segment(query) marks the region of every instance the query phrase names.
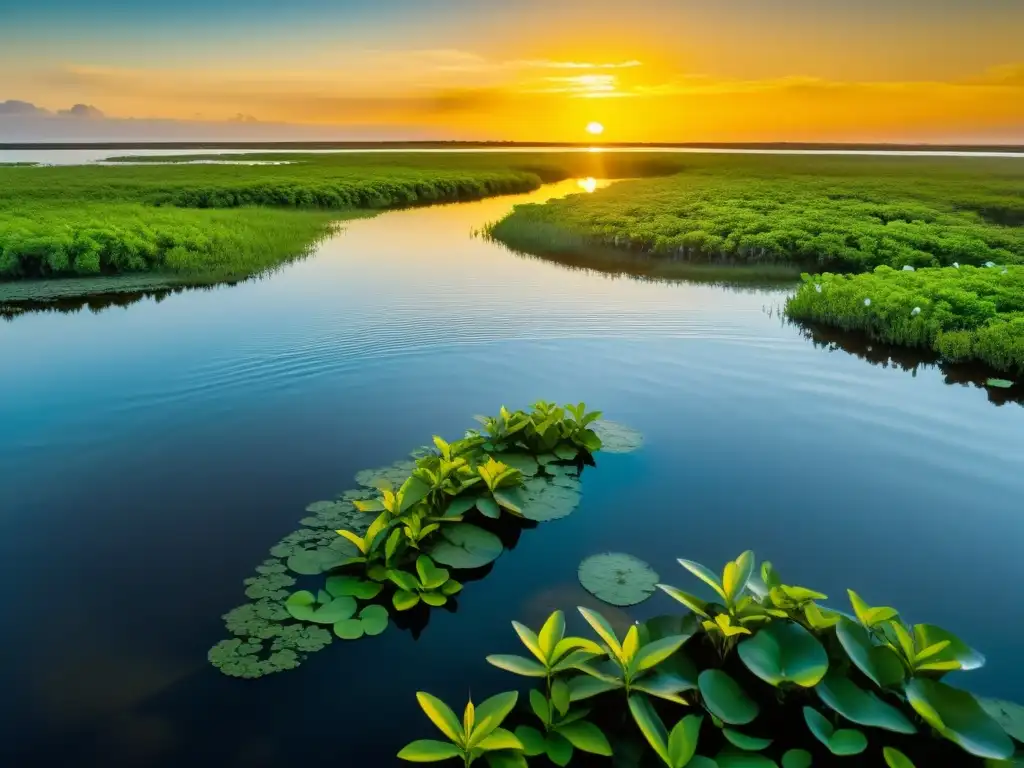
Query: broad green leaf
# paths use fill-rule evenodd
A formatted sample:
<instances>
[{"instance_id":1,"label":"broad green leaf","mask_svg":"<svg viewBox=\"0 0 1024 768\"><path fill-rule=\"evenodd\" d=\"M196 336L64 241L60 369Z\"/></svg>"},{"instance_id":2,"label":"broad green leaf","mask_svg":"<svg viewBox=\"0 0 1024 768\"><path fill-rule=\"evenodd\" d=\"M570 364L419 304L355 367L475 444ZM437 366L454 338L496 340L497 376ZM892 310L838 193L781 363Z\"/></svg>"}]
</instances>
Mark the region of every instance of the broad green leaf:
<instances>
[{"instance_id":1,"label":"broad green leaf","mask_svg":"<svg viewBox=\"0 0 1024 768\"><path fill-rule=\"evenodd\" d=\"M516 621L512 621L512 625L522 642L531 653L542 663L546 663L546 654L541 650L538 637L533 631L524 625Z\"/></svg>"},{"instance_id":2,"label":"broad green leaf","mask_svg":"<svg viewBox=\"0 0 1024 768\"><path fill-rule=\"evenodd\" d=\"M543 722L546 726L552 722L551 704L541 691L532 688L529 693L529 701L531 709L537 718Z\"/></svg>"},{"instance_id":3,"label":"broad green leaf","mask_svg":"<svg viewBox=\"0 0 1024 768\"><path fill-rule=\"evenodd\" d=\"M499 750L484 753L484 757L490 768L529 768L526 758L521 751L513 750Z\"/></svg>"},{"instance_id":4,"label":"broad green leaf","mask_svg":"<svg viewBox=\"0 0 1024 768\"><path fill-rule=\"evenodd\" d=\"M899 621L891 621L889 624L896 636L900 647L906 659L911 660L915 659L916 651L913 639L906 628Z\"/></svg>"},{"instance_id":5,"label":"broad green leaf","mask_svg":"<svg viewBox=\"0 0 1024 768\"><path fill-rule=\"evenodd\" d=\"M322 624L331 624L351 618L356 613L356 602L352 597L343 596L335 598L328 603L319 606L313 613L308 620L314 622Z\"/></svg>"},{"instance_id":6,"label":"broad green leaf","mask_svg":"<svg viewBox=\"0 0 1024 768\"><path fill-rule=\"evenodd\" d=\"M567 682L561 678L556 678L551 681L551 702L559 713L563 718L567 713L570 706L570 691Z\"/></svg>"},{"instance_id":7,"label":"broad green leaf","mask_svg":"<svg viewBox=\"0 0 1024 768\"><path fill-rule=\"evenodd\" d=\"M576 748L586 752L608 757L612 756L612 749L605 734L594 724L584 721L577 721L564 725L558 726L557 731Z\"/></svg>"},{"instance_id":8,"label":"broad green leaf","mask_svg":"<svg viewBox=\"0 0 1024 768\"><path fill-rule=\"evenodd\" d=\"M452 579L450 579L441 586L440 592L447 597L453 596L462 590L462 584Z\"/></svg>"},{"instance_id":9,"label":"broad green leaf","mask_svg":"<svg viewBox=\"0 0 1024 768\"><path fill-rule=\"evenodd\" d=\"M493 491L494 500L504 509L506 509L516 515L521 516L525 515L523 509L528 501L519 488L504 488Z\"/></svg>"},{"instance_id":10,"label":"broad green leaf","mask_svg":"<svg viewBox=\"0 0 1024 768\"><path fill-rule=\"evenodd\" d=\"M804 707L803 712L806 723L816 738L834 754L840 756L847 756L859 754L867 748L867 739L863 733L854 729L835 729L831 724L822 714L810 707Z\"/></svg>"},{"instance_id":11,"label":"broad green leaf","mask_svg":"<svg viewBox=\"0 0 1024 768\"><path fill-rule=\"evenodd\" d=\"M378 513L384 511L385 508L380 499L364 500L357 500L352 501L353 506L358 510L365 513Z\"/></svg>"},{"instance_id":12,"label":"broad green leaf","mask_svg":"<svg viewBox=\"0 0 1024 768\"><path fill-rule=\"evenodd\" d=\"M917 730L901 711L882 700L872 692L862 690L853 682L838 671L828 672L816 687L816 691L823 702L848 720L860 725L879 728L903 734L913 734Z\"/></svg>"},{"instance_id":13,"label":"broad green leaf","mask_svg":"<svg viewBox=\"0 0 1024 768\"><path fill-rule=\"evenodd\" d=\"M481 567L494 561L501 555L503 548L501 541L495 534L468 523L454 523L443 526L438 539L432 542L430 553L435 562L455 568L471 569Z\"/></svg>"},{"instance_id":14,"label":"broad green leaf","mask_svg":"<svg viewBox=\"0 0 1024 768\"><path fill-rule=\"evenodd\" d=\"M336 636L342 639L349 640L353 640L361 638L364 634L364 630L362 622L357 619L348 619L337 622L333 626L333 630Z\"/></svg>"},{"instance_id":15,"label":"broad green leaf","mask_svg":"<svg viewBox=\"0 0 1024 768\"><path fill-rule=\"evenodd\" d=\"M899 750L892 747L883 747L883 756L887 766L890 768L916 768L911 760Z\"/></svg>"},{"instance_id":16,"label":"broad green leaf","mask_svg":"<svg viewBox=\"0 0 1024 768\"><path fill-rule=\"evenodd\" d=\"M896 685L903 681L904 669L896 653L888 647L875 645L866 629L862 626L844 617L836 626L836 635L851 661L870 679L878 686L882 688Z\"/></svg>"},{"instance_id":17,"label":"broad green leaf","mask_svg":"<svg viewBox=\"0 0 1024 768\"><path fill-rule=\"evenodd\" d=\"M724 600L728 601L728 597L723 587L716 576L709 569L697 562L683 559L677 561L684 567L711 587Z\"/></svg>"},{"instance_id":18,"label":"broad green leaf","mask_svg":"<svg viewBox=\"0 0 1024 768\"><path fill-rule=\"evenodd\" d=\"M913 658L912 661L916 664L924 661L935 656L950 646L950 640L938 642L919 650Z\"/></svg>"},{"instance_id":19,"label":"broad green leaf","mask_svg":"<svg viewBox=\"0 0 1024 768\"><path fill-rule=\"evenodd\" d=\"M519 726L514 730L515 736L519 739L523 746L523 751L527 756L532 757L545 753L545 738L543 734L536 729L529 726Z\"/></svg>"},{"instance_id":20,"label":"broad green leaf","mask_svg":"<svg viewBox=\"0 0 1024 768\"><path fill-rule=\"evenodd\" d=\"M1024 706L1008 701L978 697L979 704L987 713L1001 725L1006 733L1018 742L1024 744Z\"/></svg>"},{"instance_id":21,"label":"broad green leaf","mask_svg":"<svg viewBox=\"0 0 1024 768\"><path fill-rule=\"evenodd\" d=\"M697 633L700 627L696 614L689 613L684 615L660 615L647 620L642 624L642 629L646 629L647 635L643 642L648 643L667 637L674 636L684 637L684 642ZM640 636L643 638L643 631Z\"/></svg>"},{"instance_id":22,"label":"broad green leaf","mask_svg":"<svg viewBox=\"0 0 1024 768\"><path fill-rule=\"evenodd\" d=\"M772 743L772 739L768 739L751 736L730 728L723 728L722 731L724 737L734 746L742 750L749 751L759 751L767 748Z\"/></svg>"},{"instance_id":23,"label":"broad green leaf","mask_svg":"<svg viewBox=\"0 0 1024 768\"><path fill-rule=\"evenodd\" d=\"M421 583L424 589L431 590L437 589L449 580L450 573L445 569L436 567L432 559L427 555L420 555L416 561L416 569Z\"/></svg>"},{"instance_id":24,"label":"broad green leaf","mask_svg":"<svg viewBox=\"0 0 1024 768\"><path fill-rule=\"evenodd\" d=\"M465 733L461 724L452 710L441 700L425 692L416 692L417 700L424 712L436 727L453 742L461 746L465 744Z\"/></svg>"},{"instance_id":25,"label":"broad green leaf","mask_svg":"<svg viewBox=\"0 0 1024 768\"><path fill-rule=\"evenodd\" d=\"M376 636L382 633L387 627L389 618L387 610L383 606L377 605L371 605L364 608L359 614L359 619L362 625L363 630L367 636Z\"/></svg>"},{"instance_id":26,"label":"broad green leaf","mask_svg":"<svg viewBox=\"0 0 1024 768\"><path fill-rule=\"evenodd\" d=\"M820 631L835 626L840 620L842 616L836 612L827 609L823 609L814 602L809 602L804 607L805 618L812 628Z\"/></svg>"},{"instance_id":27,"label":"broad green leaf","mask_svg":"<svg viewBox=\"0 0 1024 768\"><path fill-rule=\"evenodd\" d=\"M478 501L478 497L474 496L464 496L453 497L445 510L444 517L450 517L461 516L475 507Z\"/></svg>"},{"instance_id":28,"label":"broad green leaf","mask_svg":"<svg viewBox=\"0 0 1024 768\"><path fill-rule=\"evenodd\" d=\"M552 671L556 673L567 671L571 669L576 669L590 661L594 660L596 655L604 656L606 652L602 649L600 654L594 654L588 651L574 651L568 654L552 667Z\"/></svg>"},{"instance_id":29,"label":"broad green leaf","mask_svg":"<svg viewBox=\"0 0 1024 768\"><path fill-rule=\"evenodd\" d=\"M639 630L636 624L632 624L628 629L622 643L622 648L621 661L628 664L632 661L639 649L640 644L639 637Z\"/></svg>"},{"instance_id":30,"label":"broad green leaf","mask_svg":"<svg viewBox=\"0 0 1024 768\"><path fill-rule=\"evenodd\" d=\"M397 756L401 759L413 762L435 762L463 756L461 750L454 744L432 740L419 740L411 743L402 749Z\"/></svg>"},{"instance_id":31,"label":"broad green leaf","mask_svg":"<svg viewBox=\"0 0 1024 768\"><path fill-rule=\"evenodd\" d=\"M515 705L518 699L518 692L507 692L492 696L475 708L475 725L469 747L480 746L480 740L490 734L504 721ZM500 749L503 747L492 747L492 749Z\"/></svg>"},{"instance_id":32,"label":"broad green leaf","mask_svg":"<svg viewBox=\"0 0 1024 768\"><path fill-rule=\"evenodd\" d=\"M812 687L821 680L828 668L828 656L820 642L801 625L790 621L775 621L761 629L753 637L739 642L738 651L741 659L750 671L765 681L775 686L789 682L805 687Z\"/></svg>"},{"instance_id":33,"label":"broad green leaf","mask_svg":"<svg viewBox=\"0 0 1024 768\"><path fill-rule=\"evenodd\" d=\"M848 595L852 606L859 621L865 626L869 628L886 621L896 618L897 612L894 608L888 607L874 607L868 606L858 594L852 590L848 589Z\"/></svg>"},{"instance_id":34,"label":"broad green leaf","mask_svg":"<svg viewBox=\"0 0 1024 768\"><path fill-rule=\"evenodd\" d=\"M302 621L312 621L312 617L315 611L316 597L309 591L302 590L294 593L289 596L285 603L285 608L292 617Z\"/></svg>"},{"instance_id":35,"label":"broad green leaf","mask_svg":"<svg viewBox=\"0 0 1024 768\"><path fill-rule=\"evenodd\" d=\"M608 680L587 675L581 675L572 678L568 681L571 701L580 701L605 692L622 688L621 681Z\"/></svg>"},{"instance_id":36,"label":"broad green leaf","mask_svg":"<svg viewBox=\"0 0 1024 768\"><path fill-rule=\"evenodd\" d=\"M734 725L742 725L752 722L760 711L758 706L726 672L716 669L707 669L699 675L698 684L705 705L709 711L724 722Z\"/></svg>"},{"instance_id":37,"label":"broad green leaf","mask_svg":"<svg viewBox=\"0 0 1024 768\"><path fill-rule=\"evenodd\" d=\"M724 749L715 756L715 764L720 768L777 768L776 763L765 756L752 752Z\"/></svg>"},{"instance_id":38,"label":"broad green leaf","mask_svg":"<svg viewBox=\"0 0 1024 768\"><path fill-rule=\"evenodd\" d=\"M687 638L680 636L666 637L649 643L641 648L632 659L631 667L635 673L643 672L659 664L678 650Z\"/></svg>"},{"instance_id":39,"label":"broad green leaf","mask_svg":"<svg viewBox=\"0 0 1024 768\"><path fill-rule=\"evenodd\" d=\"M494 519L499 519L501 515L501 511L499 505L491 498L481 497L477 500L476 507L484 516Z\"/></svg>"},{"instance_id":40,"label":"broad green leaf","mask_svg":"<svg viewBox=\"0 0 1024 768\"><path fill-rule=\"evenodd\" d=\"M825 594L800 586L782 585L780 588L787 597L794 602L801 603L812 600L824 600L828 598Z\"/></svg>"},{"instance_id":41,"label":"broad green leaf","mask_svg":"<svg viewBox=\"0 0 1024 768\"><path fill-rule=\"evenodd\" d=\"M420 582L411 574L405 571L394 569L388 569L388 578L401 590L409 592L417 592L421 586Z\"/></svg>"},{"instance_id":42,"label":"broad green leaf","mask_svg":"<svg viewBox=\"0 0 1024 768\"><path fill-rule=\"evenodd\" d=\"M679 704L687 703L681 694L695 688L691 681L670 673L665 673L660 670L651 675L645 676L630 685L632 690L643 692L656 697Z\"/></svg>"},{"instance_id":43,"label":"broad green leaf","mask_svg":"<svg viewBox=\"0 0 1024 768\"><path fill-rule=\"evenodd\" d=\"M914 626L914 634L919 648L926 648L940 642L949 641L950 645L946 647L930 661L936 662L957 661L963 670L971 670L979 668L985 664L985 656L970 647L955 635L939 627L928 624L919 624Z\"/></svg>"},{"instance_id":44,"label":"broad green leaf","mask_svg":"<svg viewBox=\"0 0 1024 768\"><path fill-rule=\"evenodd\" d=\"M748 550L743 553L734 561L727 563L724 571L722 584L728 601L735 602L745 588L754 568L755 563L753 552Z\"/></svg>"},{"instance_id":45,"label":"broad green leaf","mask_svg":"<svg viewBox=\"0 0 1024 768\"><path fill-rule=\"evenodd\" d=\"M944 736L962 747L965 751L980 757L1006 760L1012 756L1015 750L1013 743L998 722L988 715L978 702L970 693L952 687L940 682L923 678L914 678L906 686L908 701L917 713Z\"/></svg>"},{"instance_id":46,"label":"broad green leaf","mask_svg":"<svg viewBox=\"0 0 1024 768\"><path fill-rule=\"evenodd\" d=\"M602 601L620 607L635 605L644 601L654 594L659 577L652 567L644 561L625 553L607 552L588 557L581 562L578 568L578 577L581 584L586 590Z\"/></svg>"},{"instance_id":47,"label":"broad green leaf","mask_svg":"<svg viewBox=\"0 0 1024 768\"><path fill-rule=\"evenodd\" d=\"M579 612L606 644L615 656L621 657L623 654L623 650L616 637L613 629L600 614L583 607L578 607Z\"/></svg>"},{"instance_id":48,"label":"broad green leaf","mask_svg":"<svg viewBox=\"0 0 1024 768\"><path fill-rule=\"evenodd\" d=\"M383 588L381 584L351 576L331 576L326 579L325 587L327 592L333 597L348 596L355 597L362 600L369 600L375 598Z\"/></svg>"},{"instance_id":49,"label":"broad green leaf","mask_svg":"<svg viewBox=\"0 0 1024 768\"><path fill-rule=\"evenodd\" d=\"M812 765L812 757L811 753L803 749L796 748L789 750L783 754L781 762L782 768L810 768Z\"/></svg>"},{"instance_id":50,"label":"broad green leaf","mask_svg":"<svg viewBox=\"0 0 1024 768\"><path fill-rule=\"evenodd\" d=\"M668 750L668 734L664 725L657 713L648 699L642 695L634 694L629 696L628 705L635 721L653 750L668 765L673 765Z\"/></svg>"},{"instance_id":51,"label":"broad green leaf","mask_svg":"<svg viewBox=\"0 0 1024 768\"><path fill-rule=\"evenodd\" d=\"M468 745L468 741L471 736L475 723L475 708L471 698L467 703L464 711L463 722L463 726L467 741L467 747Z\"/></svg>"},{"instance_id":52,"label":"broad green leaf","mask_svg":"<svg viewBox=\"0 0 1024 768\"><path fill-rule=\"evenodd\" d=\"M399 492L402 498L402 502L399 512L403 513L422 500L430 493L431 489L429 485L419 478L415 476L411 476L404 482Z\"/></svg>"},{"instance_id":53,"label":"broad green leaf","mask_svg":"<svg viewBox=\"0 0 1024 768\"><path fill-rule=\"evenodd\" d=\"M699 715L688 715L680 720L668 734L667 750L673 766L686 766L690 761L696 751L699 732L704 718Z\"/></svg>"},{"instance_id":54,"label":"broad green leaf","mask_svg":"<svg viewBox=\"0 0 1024 768\"><path fill-rule=\"evenodd\" d=\"M409 610L416 606L420 601L420 596L415 593L403 590L398 590L393 594L392 603L396 610L401 611Z\"/></svg>"},{"instance_id":55,"label":"broad green leaf","mask_svg":"<svg viewBox=\"0 0 1024 768\"><path fill-rule=\"evenodd\" d=\"M485 658L492 665L510 672L520 675L530 677L547 677L547 668L538 662L516 655L490 655Z\"/></svg>"},{"instance_id":56,"label":"broad green leaf","mask_svg":"<svg viewBox=\"0 0 1024 768\"><path fill-rule=\"evenodd\" d=\"M500 728L496 728L479 741L472 745L472 748L484 751L508 750L522 750L523 746L519 739L510 731Z\"/></svg>"},{"instance_id":57,"label":"broad green leaf","mask_svg":"<svg viewBox=\"0 0 1024 768\"><path fill-rule=\"evenodd\" d=\"M568 764L572 757L573 747L571 743L557 732L552 732L547 735L545 745L548 759L557 766L564 766Z\"/></svg>"},{"instance_id":58,"label":"broad green leaf","mask_svg":"<svg viewBox=\"0 0 1024 768\"><path fill-rule=\"evenodd\" d=\"M669 585L658 584L657 587L676 600L684 605L696 614L703 617L709 617L707 610L707 603L699 598L691 594L678 589Z\"/></svg>"},{"instance_id":59,"label":"broad green leaf","mask_svg":"<svg viewBox=\"0 0 1024 768\"><path fill-rule=\"evenodd\" d=\"M545 662L549 664L555 660L554 652L557 645L564 635L565 627L565 617L561 610L556 610L547 618L538 635L538 645L544 656Z\"/></svg>"},{"instance_id":60,"label":"broad green leaf","mask_svg":"<svg viewBox=\"0 0 1024 768\"><path fill-rule=\"evenodd\" d=\"M447 598L445 595L439 592L424 592L420 594L421 600L426 604L433 607L440 607L446 604Z\"/></svg>"},{"instance_id":61,"label":"broad green leaf","mask_svg":"<svg viewBox=\"0 0 1024 768\"><path fill-rule=\"evenodd\" d=\"M537 474L538 470L538 463L533 456L525 453L507 452L498 455L498 459L504 464L517 470L524 476L531 477Z\"/></svg>"},{"instance_id":62,"label":"broad green leaf","mask_svg":"<svg viewBox=\"0 0 1024 768\"><path fill-rule=\"evenodd\" d=\"M603 655L607 653L606 649L595 642L586 638L574 637L567 637L559 641L556 646L552 655L553 660L558 660L564 658L570 651L579 650L591 655Z\"/></svg>"}]
</instances>

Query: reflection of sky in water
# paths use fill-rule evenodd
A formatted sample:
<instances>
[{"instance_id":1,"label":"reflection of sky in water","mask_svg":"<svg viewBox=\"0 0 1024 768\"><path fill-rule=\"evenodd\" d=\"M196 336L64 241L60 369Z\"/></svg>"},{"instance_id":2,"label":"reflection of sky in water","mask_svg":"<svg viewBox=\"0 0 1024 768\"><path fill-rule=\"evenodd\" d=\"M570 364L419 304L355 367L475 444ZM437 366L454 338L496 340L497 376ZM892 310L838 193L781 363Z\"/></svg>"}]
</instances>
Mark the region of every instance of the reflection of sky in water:
<instances>
[{"instance_id":1,"label":"reflection of sky in water","mask_svg":"<svg viewBox=\"0 0 1024 768\"><path fill-rule=\"evenodd\" d=\"M33 314L0 325L0 562L13 589L2 624L13 664L4 665L0 758L22 765L29 750L37 764L116 765L277 765L298 759L337 760L337 741L295 738L298 733L339 733L354 764L385 764L403 738L425 735L412 692L425 689L453 701L515 684L483 661L486 653L517 653L512 618L536 625L552 608L595 604L574 582L580 559L607 549L630 552L650 561L665 582L700 591L674 558L687 556L715 567L747 547L773 560L786 580L823 590L842 606L846 589L961 633L989 656L989 666L960 680L992 695L1018 696L1023 682L1015 661L1023 618L1006 610L1007 586L1024 580L1020 557L1024 408L992 406L983 390L946 386L939 370L923 369L915 376L817 347L766 309L782 303L787 291L727 290L706 285L647 283L581 272L522 257L470 234L517 202L544 199L539 194L403 212L351 223L316 256L267 279L89 314ZM204 663L207 649L225 635L219 615L242 601L242 581L279 538L294 529L306 504L349 488L356 470L391 463L435 433L455 438L478 414L539 399L581 400L645 432L645 447L635 455L603 456L584 475L582 506L571 516L526 532L486 578L466 585L455 613L436 611L418 641L394 628L375 640L322 650L298 670L250 684L221 677ZM634 609L608 610L621 623L675 608L663 594ZM383 710L392 718L387 743L371 739ZM576 180L558 189L577 193Z\"/></svg>"}]
</instances>

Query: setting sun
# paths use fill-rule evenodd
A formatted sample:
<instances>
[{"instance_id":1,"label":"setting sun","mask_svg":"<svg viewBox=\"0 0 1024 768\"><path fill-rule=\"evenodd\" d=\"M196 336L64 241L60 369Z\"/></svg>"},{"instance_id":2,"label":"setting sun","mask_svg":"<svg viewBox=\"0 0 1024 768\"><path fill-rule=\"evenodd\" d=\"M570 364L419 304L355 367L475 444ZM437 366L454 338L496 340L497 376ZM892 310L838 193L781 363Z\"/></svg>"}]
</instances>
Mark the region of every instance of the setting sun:
<instances>
[{"instance_id":1,"label":"setting sun","mask_svg":"<svg viewBox=\"0 0 1024 768\"><path fill-rule=\"evenodd\" d=\"M587 132L592 135L601 135L604 131L604 127L601 123L597 122L590 122L586 127Z\"/></svg>"}]
</instances>

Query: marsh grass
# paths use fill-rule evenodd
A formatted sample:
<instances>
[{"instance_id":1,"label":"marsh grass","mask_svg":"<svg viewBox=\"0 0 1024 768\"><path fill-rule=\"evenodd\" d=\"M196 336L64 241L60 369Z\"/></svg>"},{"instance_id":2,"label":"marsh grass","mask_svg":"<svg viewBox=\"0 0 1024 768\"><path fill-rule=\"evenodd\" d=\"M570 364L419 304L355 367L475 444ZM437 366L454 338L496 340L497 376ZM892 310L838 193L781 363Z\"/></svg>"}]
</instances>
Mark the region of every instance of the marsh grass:
<instances>
[{"instance_id":1,"label":"marsh grass","mask_svg":"<svg viewBox=\"0 0 1024 768\"><path fill-rule=\"evenodd\" d=\"M786 312L792 319L863 332L872 339L935 351L943 360L954 362L980 361L997 370L1024 374L1024 266L981 268L965 266L960 268L927 269L908 273L881 266L871 273L847 276L831 274L808 276L795 295L787 301Z\"/></svg>"}]
</instances>

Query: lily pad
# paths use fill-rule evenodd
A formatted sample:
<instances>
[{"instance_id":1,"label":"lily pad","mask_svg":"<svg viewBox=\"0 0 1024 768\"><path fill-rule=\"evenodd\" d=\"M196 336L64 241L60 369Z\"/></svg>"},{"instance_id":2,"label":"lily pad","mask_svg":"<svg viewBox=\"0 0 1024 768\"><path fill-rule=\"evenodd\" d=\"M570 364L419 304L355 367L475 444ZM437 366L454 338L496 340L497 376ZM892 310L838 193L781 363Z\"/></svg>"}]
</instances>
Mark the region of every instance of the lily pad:
<instances>
[{"instance_id":1,"label":"lily pad","mask_svg":"<svg viewBox=\"0 0 1024 768\"><path fill-rule=\"evenodd\" d=\"M386 609L379 605L371 605L363 609L356 618L345 619L334 624L333 629L335 634L341 639L352 640L358 639L364 636L375 636L380 634L386 629L388 622L388 614Z\"/></svg>"},{"instance_id":2,"label":"lily pad","mask_svg":"<svg viewBox=\"0 0 1024 768\"><path fill-rule=\"evenodd\" d=\"M591 424L591 428L602 441L601 451L607 453L629 453L637 450L643 445L643 437L640 432L626 425L616 422L602 419Z\"/></svg>"},{"instance_id":3,"label":"lily pad","mask_svg":"<svg viewBox=\"0 0 1024 768\"><path fill-rule=\"evenodd\" d=\"M916 728L901 711L883 701L872 692L865 691L839 672L829 672L814 689L823 702L848 720L860 725L880 728L899 733L912 734L916 732Z\"/></svg>"},{"instance_id":4,"label":"lily pad","mask_svg":"<svg viewBox=\"0 0 1024 768\"><path fill-rule=\"evenodd\" d=\"M836 635L851 661L870 679L881 688L895 685L902 681L904 676L904 669L897 655L889 647L874 645L868 632L862 625L844 617L836 626Z\"/></svg>"},{"instance_id":5,"label":"lily pad","mask_svg":"<svg viewBox=\"0 0 1024 768\"><path fill-rule=\"evenodd\" d=\"M855 729L835 729L829 721L821 713L810 707L804 707L803 711L805 720L809 728L816 738L834 754L840 756L848 756L862 753L867 747L867 738L863 733Z\"/></svg>"},{"instance_id":6,"label":"lily pad","mask_svg":"<svg viewBox=\"0 0 1024 768\"><path fill-rule=\"evenodd\" d=\"M382 585L376 582L368 581L351 576L333 576L326 579L325 589L332 597L349 596L364 600L370 600L377 596L382 589Z\"/></svg>"},{"instance_id":7,"label":"lily pad","mask_svg":"<svg viewBox=\"0 0 1024 768\"><path fill-rule=\"evenodd\" d=\"M439 536L429 553L435 562L455 568L469 569L481 567L494 561L501 555L503 548L501 541L496 535L474 525L466 523L456 523L443 525Z\"/></svg>"},{"instance_id":8,"label":"lily pad","mask_svg":"<svg viewBox=\"0 0 1024 768\"><path fill-rule=\"evenodd\" d=\"M723 728L722 732L724 737L734 746L741 750L748 751L759 751L767 748L772 743L772 739L763 738L752 736L730 728Z\"/></svg>"},{"instance_id":9,"label":"lily pad","mask_svg":"<svg viewBox=\"0 0 1024 768\"><path fill-rule=\"evenodd\" d=\"M988 714L971 694L937 681L924 678L914 678L906 686L908 701L917 713L944 736L960 746L966 751L979 757L1006 760L1012 756L1015 749L1013 743L1000 724Z\"/></svg>"},{"instance_id":10,"label":"lily pad","mask_svg":"<svg viewBox=\"0 0 1024 768\"><path fill-rule=\"evenodd\" d=\"M620 607L636 605L646 600L655 592L660 577L647 563L630 555L622 553L604 553L591 556L582 561L578 569L578 577L582 586L589 592L602 601Z\"/></svg>"},{"instance_id":11,"label":"lily pad","mask_svg":"<svg viewBox=\"0 0 1024 768\"><path fill-rule=\"evenodd\" d=\"M569 484L574 487L564 487L557 485L558 477L549 482L545 481L543 486L533 484L525 489L525 499L521 507L522 516L527 519L539 522L549 521L564 518L573 512L580 503L580 495L578 491L578 481L573 481Z\"/></svg>"},{"instance_id":12,"label":"lily pad","mask_svg":"<svg viewBox=\"0 0 1024 768\"><path fill-rule=\"evenodd\" d=\"M355 618L351 618L336 622L333 626L333 632L340 638L346 640L353 640L361 638L364 633L362 622Z\"/></svg>"},{"instance_id":13,"label":"lily pad","mask_svg":"<svg viewBox=\"0 0 1024 768\"><path fill-rule=\"evenodd\" d=\"M727 673L717 669L707 669L699 675L698 684L706 709L723 722L733 725L744 725L754 721L759 711L758 706Z\"/></svg>"},{"instance_id":14,"label":"lily pad","mask_svg":"<svg viewBox=\"0 0 1024 768\"><path fill-rule=\"evenodd\" d=\"M532 456L528 454L519 452L504 452L496 455L497 460L519 471L525 477L531 477L537 474L539 467L537 460Z\"/></svg>"},{"instance_id":15,"label":"lily pad","mask_svg":"<svg viewBox=\"0 0 1024 768\"><path fill-rule=\"evenodd\" d=\"M811 753L803 749L795 748L788 750L783 754L781 762L782 768L810 768L812 765L812 757Z\"/></svg>"},{"instance_id":16,"label":"lily pad","mask_svg":"<svg viewBox=\"0 0 1024 768\"><path fill-rule=\"evenodd\" d=\"M999 378L989 378L986 382L986 386L990 387L1007 389L1012 387L1014 383L1013 381Z\"/></svg>"},{"instance_id":17,"label":"lily pad","mask_svg":"<svg viewBox=\"0 0 1024 768\"><path fill-rule=\"evenodd\" d=\"M347 562L347 556L331 546L318 549L310 550L301 550L290 556L287 561L288 568L299 575L317 575L343 565ZM332 543L339 538L335 535Z\"/></svg>"},{"instance_id":18,"label":"lily pad","mask_svg":"<svg viewBox=\"0 0 1024 768\"><path fill-rule=\"evenodd\" d=\"M356 603L353 598L346 596L338 597L325 602L319 600L310 592L304 590L292 594L284 604L291 616L299 620L323 624L332 624L352 617L356 609Z\"/></svg>"},{"instance_id":19,"label":"lily pad","mask_svg":"<svg viewBox=\"0 0 1024 768\"><path fill-rule=\"evenodd\" d=\"M755 675L774 686L790 682L806 687L812 687L820 681L828 669L828 655L818 640L799 624L789 621L774 621L738 645L738 652L742 661Z\"/></svg>"},{"instance_id":20,"label":"lily pad","mask_svg":"<svg viewBox=\"0 0 1024 768\"><path fill-rule=\"evenodd\" d=\"M1000 724L1006 733L1019 742L1024 743L1024 706L1008 701L978 697L978 702L987 713Z\"/></svg>"},{"instance_id":21,"label":"lily pad","mask_svg":"<svg viewBox=\"0 0 1024 768\"><path fill-rule=\"evenodd\" d=\"M359 485L369 488L379 488L383 487L398 488L409 478L416 466L415 461L401 461L385 467L362 470L356 474L355 479Z\"/></svg>"}]
</instances>

